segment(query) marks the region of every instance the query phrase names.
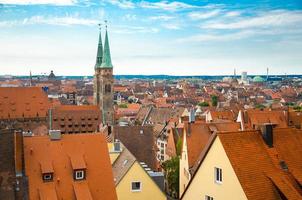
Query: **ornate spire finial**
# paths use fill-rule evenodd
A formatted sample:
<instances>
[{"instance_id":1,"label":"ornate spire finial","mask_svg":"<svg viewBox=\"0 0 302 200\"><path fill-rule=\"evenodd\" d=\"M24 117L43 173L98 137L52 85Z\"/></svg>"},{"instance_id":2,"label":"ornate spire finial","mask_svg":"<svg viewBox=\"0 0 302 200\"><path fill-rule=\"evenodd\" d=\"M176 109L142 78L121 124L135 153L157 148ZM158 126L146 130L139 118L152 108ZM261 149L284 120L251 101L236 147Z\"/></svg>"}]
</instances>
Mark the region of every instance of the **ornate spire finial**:
<instances>
[{"instance_id":1,"label":"ornate spire finial","mask_svg":"<svg viewBox=\"0 0 302 200\"><path fill-rule=\"evenodd\" d=\"M104 20L105 26L106 32L107 30L108 20Z\"/></svg>"}]
</instances>

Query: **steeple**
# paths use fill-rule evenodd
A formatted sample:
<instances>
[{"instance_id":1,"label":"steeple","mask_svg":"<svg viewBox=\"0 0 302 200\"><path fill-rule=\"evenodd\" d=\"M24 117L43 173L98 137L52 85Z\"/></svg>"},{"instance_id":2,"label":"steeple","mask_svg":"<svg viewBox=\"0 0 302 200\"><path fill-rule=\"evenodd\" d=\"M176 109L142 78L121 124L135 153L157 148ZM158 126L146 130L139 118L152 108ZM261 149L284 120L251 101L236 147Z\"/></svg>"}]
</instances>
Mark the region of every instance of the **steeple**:
<instances>
[{"instance_id":1,"label":"steeple","mask_svg":"<svg viewBox=\"0 0 302 200\"><path fill-rule=\"evenodd\" d=\"M95 68L100 68L102 63L103 57L103 48L101 34L101 24L99 24L100 29L99 38L98 46L97 55L96 61Z\"/></svg>"},{"instance_id":2,"label":"steeple","mask_svg":"<svg viewBox=\"0 0 302 200\"><path fill-rule=\"evenodd\" d=\"M103 56L102 63L100 67L103 68L113 68L113 66L111 60L110 50L108 37L107 28L107 24L106 26L105 41L104 47L104 51Z\"/></svg>"}]
</instances>

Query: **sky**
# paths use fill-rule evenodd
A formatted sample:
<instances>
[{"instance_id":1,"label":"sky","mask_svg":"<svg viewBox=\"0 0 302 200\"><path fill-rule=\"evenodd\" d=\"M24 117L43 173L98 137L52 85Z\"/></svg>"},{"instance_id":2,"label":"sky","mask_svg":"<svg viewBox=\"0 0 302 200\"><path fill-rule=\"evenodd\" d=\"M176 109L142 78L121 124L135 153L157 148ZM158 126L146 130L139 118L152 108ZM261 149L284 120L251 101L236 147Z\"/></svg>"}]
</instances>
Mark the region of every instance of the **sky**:
<instances>
[{"instance_id":1,"label":"sky","mask_svg":"<svg viewBox=\"0 0 302 200\"><path fill-rule=\"evenodd\" d=\"M108 30L114 74L136 74L153 75L157 74L176 75L231 75L236 68L237 75L246 70L249 74L265 74L268 67L270 74L302 74L302 0L179 0L175 1L161 0L0 0L0 74L27 75L31 72L36 75L49 74L52 69L56 75L93 75L97 48L99 29L97 24L102 23L102 33L104 39L104 20L108 20Z\"/></svg>"}]
</instances>

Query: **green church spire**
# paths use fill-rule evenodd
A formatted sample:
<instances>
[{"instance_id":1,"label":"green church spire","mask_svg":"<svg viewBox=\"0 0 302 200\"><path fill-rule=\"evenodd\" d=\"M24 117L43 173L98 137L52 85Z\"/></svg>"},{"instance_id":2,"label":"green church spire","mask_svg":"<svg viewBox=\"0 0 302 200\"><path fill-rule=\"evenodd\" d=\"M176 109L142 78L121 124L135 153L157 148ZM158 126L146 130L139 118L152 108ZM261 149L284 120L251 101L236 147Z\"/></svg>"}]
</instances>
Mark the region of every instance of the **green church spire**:
<instances>
[{"instance_id":1,"label":"green church spire","mask_svg":"<svg viewBox=\"0 0 302 200\"><path fill-rule=\"evenodd\" d=\"M103 68L113 68L113 66L111 60L110 50L108 36L107 30L107 26L106 24L106 29L105 40L104 49L102 63L100 67Z\"/></svg>"},{"instance_id":2,"label":"green church spire","mask_svg":"<svg viewBox=\"0 0 302 200\"><path fill-rule=\"evenodd\" d=\"M101 34L101 25L99 24L100 29L99 38L98 48L97 52L97 56L96 61L95 68L100 68L101 64L102 64L103 56L103 48Z\"/></svg>"}]
</instances>

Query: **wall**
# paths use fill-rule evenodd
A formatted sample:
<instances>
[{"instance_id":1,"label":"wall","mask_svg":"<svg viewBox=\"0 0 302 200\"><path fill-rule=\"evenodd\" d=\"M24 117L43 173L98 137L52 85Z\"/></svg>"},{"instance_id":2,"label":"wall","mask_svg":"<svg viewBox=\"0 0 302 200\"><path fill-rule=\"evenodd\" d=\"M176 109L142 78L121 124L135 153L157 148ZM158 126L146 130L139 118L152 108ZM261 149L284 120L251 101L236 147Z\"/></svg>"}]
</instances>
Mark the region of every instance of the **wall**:
<instances>
[{"instance_id":1,"label":"wall","mask_svg":"<svg viewBox=\"0 0 302 200\"><path fill-rule=\"evenodd\" d=\"M181 156L180 160L179 173L179 196L181 196L181 195L184 191L187 186L190 179L189 167L188 158L187 144L186 139L186 133L184 129L183 143Z\"/></svg>"},{"instance_id":2,"label":"wall","mask_svg":"<svg viewBox=\"0 0 302 200\"><path fill-rule=\"evenodd\" d=\"M116 190L118 197L119 200L162 200L167 199L165 195L159 188L152 179L145 171L140 165L137 161L136 161L127 173L116 187ZM131 182L134 181L141 181L142 187L140 192L132 192L131 189Z\"/></svg>"},{"instance_id":3,"label":"wall","mask_svg":"<svg viewBox=\"0 0 302 200\"><path fill-rule=\"evenodd\" d=\"M186 200L205 199L205 195L209 195L215 199L222 199L243 200L247 198L233 169L230 162L218 137L217 136L202 164L198 170L190 185L182 199ZM214 170L215 167L218 167L222 169L222 176L223 182L220 184L215 183Z\"/></svg>"}]
</instances>

